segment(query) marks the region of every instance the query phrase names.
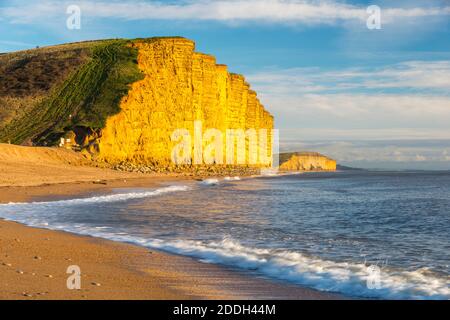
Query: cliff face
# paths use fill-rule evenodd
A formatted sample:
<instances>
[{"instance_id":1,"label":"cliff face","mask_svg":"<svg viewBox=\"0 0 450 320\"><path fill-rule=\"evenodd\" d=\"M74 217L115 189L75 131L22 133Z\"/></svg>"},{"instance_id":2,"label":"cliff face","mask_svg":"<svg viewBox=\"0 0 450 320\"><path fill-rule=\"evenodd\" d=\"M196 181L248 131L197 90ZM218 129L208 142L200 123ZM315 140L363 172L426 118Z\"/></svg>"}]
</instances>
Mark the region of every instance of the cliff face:
<instances>
[{"instance_id":1,"label":"cliff face","mask_svg":"<svg viewBox=\"0 0 450 320\"><path fill-rule=\"evenodd\" d=\"M215 57L195 52L194 42L183 38L150 38L130 40L124 39L104 40L55 46L2 55L0 61L0 142L44 146L58 146L82 152L97 160L120 165L128 163L144 168L172 169L174 151L181 150L189 155L182 164L247 164L258 167L270 164L271 142L270 130L273 126L273 118L263 107L243 76L229 73L226 66L216 64ZM186 135L192 140L182 148L177 150ZM211 142L222 142L220 147L211 148ZM177 131L184 131L183 135L177 138L172 135ZM234 148L228 153L228 143L232 139ZM230 129L237 130L232 138L228 136ZM242 162L242 154L236 148L244 149L245 156ZM49 70L58 71L49 78ZM211 137L209 129L215 129ZM235 158L230 161L229 154Z\"/></svg>"},{"instance_id":2,"label":"cliff face","mask_svg":"<svg viewBox=\"0 0 450 320\"><path fill-rule=\"evenodd\" d=\"M273 117L266 111L242 75L228 73L226 65L217 65L214 57L194 51L195 47L194 42L183 38L160 38L132 42L132 46L138 49L138 66L144 74L144 80L133 83L127 95L121 101L121 112L108 118L105 126L98 136L90 136L91 152L95 153L97 159L111 163L127 162L138 163L151 163L161 165L171 165L171 150L177 142L170 139L175 129L186 128L194 137L194 121L201 121L203 132L209 128L216 128L225 134L226 129L273 129ZM270 155L270 136L266 154ZM248 151L250 143L247 138L246 148Z\"/></svg>"},{"instance_id":3,"label":"cliff face","mask_svg":"<svg viewBox=\"0 0 450 320\"><path fill-rule=\"evenodd\" d=\"M288 153L280 154L280 170L287 171L336 171L336 161L318 153L312 152L300 152L298 153Z\"/></svg>"}]
</instances>

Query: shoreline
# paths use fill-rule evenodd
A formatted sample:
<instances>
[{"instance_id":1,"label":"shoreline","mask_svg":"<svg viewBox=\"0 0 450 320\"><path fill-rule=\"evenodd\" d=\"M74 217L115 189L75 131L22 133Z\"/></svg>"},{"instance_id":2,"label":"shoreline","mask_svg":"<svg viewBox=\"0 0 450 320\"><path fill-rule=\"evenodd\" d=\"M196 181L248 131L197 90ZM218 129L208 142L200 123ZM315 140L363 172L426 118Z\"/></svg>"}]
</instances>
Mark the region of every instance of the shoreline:
<instances>
[{"instance_id":1,"label":"shoreline","mask_svg":"<svg viewBox=\"0 0 450 320\"><path fill-rule=\"evenodd\" d=\"M0 219L0 243L2 250L0 257L0 299L202 299L346 299L346 297L258 276L246 271L215 264L204 263L189 257L146 248L136 245L65 232L31 227ZM134 187L151 187L172 181L177 182L193 179L191 177L171 175L143 175L139 177L58 183L50 183L34 186L18 186L0 187L0 203L29 201L39 199L65 199L96 192L110 192L113 188ZM82 275L82 290L68 290L66 286L67 276L66 271L69 263L80 266Z\"/></svg>"}]
</instances>

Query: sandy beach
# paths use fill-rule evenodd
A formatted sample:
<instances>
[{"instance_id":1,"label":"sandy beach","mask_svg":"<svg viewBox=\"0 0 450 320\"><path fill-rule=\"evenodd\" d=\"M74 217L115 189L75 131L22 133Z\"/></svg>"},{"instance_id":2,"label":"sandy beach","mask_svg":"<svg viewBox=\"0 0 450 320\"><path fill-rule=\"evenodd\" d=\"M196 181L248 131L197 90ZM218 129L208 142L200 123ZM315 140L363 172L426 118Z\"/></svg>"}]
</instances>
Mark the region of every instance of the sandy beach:
<instances>
[{"instance_id":1,"label":"sandy beach","mask_svg":"<svg viewBox=\"0 0 450 320\"><path fill-rule=\"evenodd\" d=\"M56 231L28 227L17 223L0 220L0 299L252 299L336 299L340 296L269 280L217 265L202 263L188 257L165 253L133 245ZM55 159L49 162L47 157L41 160L31 153L6 157L4 152L0 160L0 203L23 201L34 199L57 199L74 197L93 192L107 192L115 188L123 187L156 186L161 183L176 179L187 179L182 177L117 172L109 169L86 166L72 159L70 164L65 160ZM67 290L67 268L73 264L81 268L81 290Z\"/></svg>"}]
</instances>

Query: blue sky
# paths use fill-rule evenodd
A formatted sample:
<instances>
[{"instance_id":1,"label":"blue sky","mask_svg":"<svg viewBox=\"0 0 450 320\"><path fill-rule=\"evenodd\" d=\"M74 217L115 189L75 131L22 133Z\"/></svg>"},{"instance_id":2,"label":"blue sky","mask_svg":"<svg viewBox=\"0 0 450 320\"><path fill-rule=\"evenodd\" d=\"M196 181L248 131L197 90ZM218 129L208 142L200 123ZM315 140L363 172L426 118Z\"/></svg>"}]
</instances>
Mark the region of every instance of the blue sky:
<instances>
[{"instance_id":1,"label":"blue sky","mask_svg":"<svg viewBox=\"0 0 450 320\"><path fill-rule=\"evenodd\" d=\"M415 168L431 168L450 169L450 1L337 1L270 0L194 1L145 1L141 0L119 1L18 1L0 0L0 52L4 52L60 43L92 39L123 37L128 38L173 35L185 36L196 41L198 51L215 55L219 63L227 64L231 71L244 74L258 93L263 103L275 116L283 149L312 149L324 152L344 163L370 167ZM77 4L81 10L81 30L66 29L66 9L69 4ZM370 5L378 5L381 10L381 29L369 30L365 24L369 15L365 9Z\"/></svg>"}]
</instances>

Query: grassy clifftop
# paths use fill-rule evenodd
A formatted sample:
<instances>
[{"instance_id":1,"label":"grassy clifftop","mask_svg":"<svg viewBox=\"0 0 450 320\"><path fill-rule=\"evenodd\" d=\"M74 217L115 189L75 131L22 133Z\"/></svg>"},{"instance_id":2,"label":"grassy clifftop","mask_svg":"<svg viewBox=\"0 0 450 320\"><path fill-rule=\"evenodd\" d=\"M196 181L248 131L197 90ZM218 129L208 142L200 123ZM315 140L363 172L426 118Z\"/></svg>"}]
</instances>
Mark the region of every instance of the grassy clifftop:
<instances>
[{"instance_id":1,"label":"grassy clifftop","mask_svg":"<svg viewBox=\"0 0 450 320\"><path fill-rule=\"evenodd\" d=\"M77 129L95 130L103 127L108 116L114 115L120 111L119 102L128 91L130 84L143 78L137 64L137 51L129 46L129 40L104 40L71 44L0 55L0 142L9 142L17 144L54 145L65 132Z\"/></svg>"}]
</instances>

